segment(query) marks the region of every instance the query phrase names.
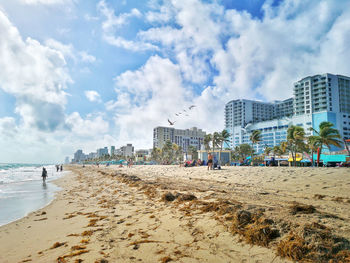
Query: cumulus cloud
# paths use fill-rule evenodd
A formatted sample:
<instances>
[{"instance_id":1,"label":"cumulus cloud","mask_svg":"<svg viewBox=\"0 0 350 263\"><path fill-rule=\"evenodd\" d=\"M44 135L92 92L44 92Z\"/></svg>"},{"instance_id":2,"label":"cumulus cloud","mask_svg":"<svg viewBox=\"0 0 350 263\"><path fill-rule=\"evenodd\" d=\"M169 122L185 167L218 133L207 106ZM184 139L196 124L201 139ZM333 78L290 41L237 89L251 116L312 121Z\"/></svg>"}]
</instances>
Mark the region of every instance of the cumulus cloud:
<instances>
[{"instance_id":1,"label":"cumulus cloud","mask_svg":"<svg viewBox=\"0 0 350 263\"><path fill-rule=\"evenodd\" d=\"M5 118L0 118L0 133L1 137L14 137L15 135L18 131L16 123L14 118L10 117L3 117Z\"/></svg>"},{"instance_id":2,"label":"cumulus cloud","mask_svg":"<svg viewBox=\"0 0 350 263\"><path fill-rule=\"evenodd\" d=\"M36 5L40 4L47 5L54 5L58 4L62 5L65 4L69 4L73 2L73 0L19 0L23 3L29 5Z\"/></svg>"},{"instance_id":3,"label":"cumulus cloud","mask_svg":"<svg viewBox=\"0 0 350 263\"><path fill-rule=\"evenodd\" d=\"M53 49L43 45L34 39L28 38L23 41L18 31L10 22L4 13L0 10L0 32L1 36L0 43L0 69L0 78L1 88L6 92L16 97L16 111L22 117L24 124L39 129L51 131L53 129L64 126L64 106L66 102L66 92L67 84L72 81L66 69L66 63L63 53L58 50ZM47 111L54 115L51 120L47 120Z\"/></svg>"},{"instance_id":4,"label":"cumulus cloud","mask_svg":"<svg viewBox=\"0 0 350 263\"><path fill-rule=\"evenodd\" d=\"M87 90L86 92L85 90L85 95L89 101L94 102L100 102L101 100L100 94L97 91L93 90Z\"/></svg>"},{"instance_id":5,"label":"cumulus cloud","mask_svg":"<svg viewBox=\"0 0 350 263\"><path fill-rule=\"evenodd\" d=\"M105 21L102 24L103 37L105 41L111 45L122 48L134 51L139 51L152 50L157 48L149 43L144 43L144 42L128 40L118 35L118 29L123 26L127 24L130 19L134 17L138 18L142 16L139 10L134 8L128 13L123 13L116 16L114 13L114 9L108 7L105 1L100 1L97 6L98 11L105 17Z\"/></svg>"},{"instance_id":6,"label":"cumulus cloud","mask_svg":"<svg viewBox=\"0 0 350 263\"><path fill-rule=\"evenodd\" d=\"M92 116L94 115L88 115L87 118L83 119L78 112L74 112L67 117L67 124L70 125L72 131L75 135L89 137L91 138L97 135L101 137L107 133L109 129L109 123L104 120L102 115Z\"/></svg>"},{"instance_id":7,"label":"cumulus cloud","mask_svg":"<svg viewBox=\"0 0 350 263\"><path fill-rule=\"evenodd\" d=\"M63 54L65 58L70 58L74 60L76 62L80 61L86 63L92 63L96 61L96 58L92 55L88 53L85 51L78 51L74 48L72 44L65 44L58 41L54 39L48 39L45 41L45 45L49 47L59 51Z\"/></svg>"},{"instance_id":8,"label":"cumulus cloud","mask_svg":"<svg viewBox=\"0 0 350 263\"><path fill-rule=\"evenodd\" d=\"M259 18L254 17L245 11L226 9L217 2L212 3L196 0L184 1L164 1L153 6L154 10L146 13L145 18L151 25L148 30L138 32L138 37L144 42L156 46L160 56L153 56L138 70L125 72L116 78L116 88L117 100L108 102L106 108L117 112L116 119L121 131L121 138L133 138L144 146L147 140L150 147L152 129L158 125L165 125L167 117L173 116L176 111L190 102L197 105L197 114L188 121L184 118L175 123L177 127L188 128L195 124L210 132L224 128L223 120L224 104L233 99L242 98L266 100L285 99L292 96L292 86L294 82L308 75L328 72L338 74L350 75L348 64L350 54L346 51L350 42L350 2L315 1L299 1L285 0L274 6L269 0L262 7L263 16ZM183 94L167 102L172 82L175 94ZM209 122L207 116L217 116L215 123ZM158 75L165 75L169 81L162 81ZM141 142L140 137L148 138Z\"/></svg>"},{"instance_id":9,"label":"cumulus cloud","mask_svg":"<svg viewBox=\"0 0 350 263\"><path fill-rule=\"evenodd\" d=\"M106 134L109 127L102 114L88 115L85 119L77 113L73 113L67 116L66 107L68 95L66 91L72 82L68 69L66 58L77 55L72 45L65 45L52 39L43 44L32 38L23 39L18 30L9 20L5 13L0 10L0 63L0 87L4 92L12 95L15 99L14 113L17 114L16 118L10 117L0 117L0 137L5 139L0 141L0 148L7 150L0 153L1 160L8 162L18 161L33 162L50 162L59 160L70 154L83 144L93 147L95 142L104 145L104 141L111 141L110 136ZM93 62L93 58L87 54L81 54L77 56L83 55L87 61ZM93 144L88 140L94 140Z\"/></svg>"},{"instance_id":10,"label":"cumulus cloud","mask_svg":"<svg viewBox=\"0 0 350 263\"><path fill-rule=\"evenodd\" d=\"M116 126L119 127L119 142L132 141L139 147L147 147L152 137L153 127L160 125L166 125L168 116L175 117L174 110L182 111L183 108L190 104L191 92L183 86L181 75L178 65L173 64L169 59L165 59L158 56L153 56L148 60L144 66L137 70L124 72L115 79L116 84L117 100L108 102L106 106L116 114Z\"/></svg>"}]
</instances>

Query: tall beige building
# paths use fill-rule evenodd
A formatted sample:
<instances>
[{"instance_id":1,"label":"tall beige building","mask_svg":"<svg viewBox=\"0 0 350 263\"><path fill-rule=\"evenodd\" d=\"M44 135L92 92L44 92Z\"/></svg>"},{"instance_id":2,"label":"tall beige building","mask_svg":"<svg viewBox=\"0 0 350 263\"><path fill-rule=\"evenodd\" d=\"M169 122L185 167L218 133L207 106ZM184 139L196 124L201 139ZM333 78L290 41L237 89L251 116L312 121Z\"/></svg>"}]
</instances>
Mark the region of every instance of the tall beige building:
<instances>
[{"instance_id":1,"label":"tall beige building","mask_svg":"<svg viewBox=\"0 0 350 263\"><path fill-rule=\"evenodd\" d=\"M182 147L183 151L187 152L189 145L195 146L199 151L203 143L204 137L207 133L195 127L189 129L181 130L183 129L178 129L167 127L156 127L153 131L153 147L160 148L164 146L165 142L169 140L172 143L174 143Z\"/></svg>"}]
</instances>

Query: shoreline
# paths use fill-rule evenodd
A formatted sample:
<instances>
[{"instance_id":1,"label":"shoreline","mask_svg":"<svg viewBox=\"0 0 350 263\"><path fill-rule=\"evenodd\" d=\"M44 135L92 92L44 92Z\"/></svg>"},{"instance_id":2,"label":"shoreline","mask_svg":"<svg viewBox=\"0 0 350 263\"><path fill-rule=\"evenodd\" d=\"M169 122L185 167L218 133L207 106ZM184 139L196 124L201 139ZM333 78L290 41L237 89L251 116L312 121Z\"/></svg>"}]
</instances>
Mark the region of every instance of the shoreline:
<instances>
[{"instance_id":1,"label":"shoreline","mask_svg":"<svg viewBox=\"0 0 350 263\"><path fill-rule=\"evenodd\" d=\"M330 170L320 168L315 175L315 170L298 170L291 168L226 168L220 171L206 171L206 167L192 168L181 168L173 166L136 166L132 168L102 167L88 167L84 168L71 166L72 172L57 180L57 184L61 189L50 204L14 222L0 227L0 243L5 244L0 250L0 262L58 262L58 258L65 262L96 262L139 262L171 262L237 262L254 260L264 262L290 262L289 259L276 256L277 246L289 233L280 226L287 222L298 230L293 224L297 222L301 225L313 222L331 229L333 234L349 239L350 235L349 212L347 208L350 198L347 188L350 183L350 177L345 170ZM256 216L258 212L266 218L270 230L278 229L280 237L273 237L264 244L247 243L247 226L233 227L238 212ZM293 215L289 210L293 201L316 207L312 213L297 213ZM173 201L164 200L167 193L173 194L177 199ZM252 226L261 227L258 221L254 221ZM185 195L194 195L195 199ZM320 199L314 198L320 194Z\"/></svg>"},{"instance_id":2,"label":"shoreline","mask_svg":"<svg viewBox=\"0 0 350 263\"><path fill-rule=\"evenodd\" d=\"M4 219L0 221L0 227L4 226L11 223L21 219L36 211L42 209L47 206L55 199L56 193L62 190L55 182L55 181L60 179L61 177L46 182L46 185L43 185L42 180L34 180L20 181L4 185L9 188L5 190L9 191L14 193L11 194L17 196L11 196L4 199L7 203L8 206L15 206L17 202L21 202L17 205L23 206L22 210L18 211L7 211L12 214L12 218L10 222ZM30 200L39 204L37 207L36 204L32 204L28 201L24 202L20 200ZM62 177L67 175L65 173ZM28 193L23 195L22 197L23 193Z\"/></svg>"}]
</instances>

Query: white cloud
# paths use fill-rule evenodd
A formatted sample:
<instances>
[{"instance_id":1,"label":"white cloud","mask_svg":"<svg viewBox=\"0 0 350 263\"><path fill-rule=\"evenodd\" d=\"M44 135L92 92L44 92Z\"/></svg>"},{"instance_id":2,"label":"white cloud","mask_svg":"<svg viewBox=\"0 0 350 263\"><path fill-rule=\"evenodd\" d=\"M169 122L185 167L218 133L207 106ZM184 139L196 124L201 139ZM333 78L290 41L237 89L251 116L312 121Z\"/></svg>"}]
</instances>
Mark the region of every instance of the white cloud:
<instances>
[{"instance_id":1,"label":"white cloud","mask_svg":"<svg viewBox=\"0 0 350 263\"><path fill-rule=\"evenodd\" d=\"M94 116L90 115L85 119L82 118L78 112L74 112L67 117L67 124L70 125L72 132L76 135L84 137L93 137L97 136L101 137L106 134L109 130L109 123L104 120L102 115L100 115Z\"/></svg>"},{"instance_id":2,"label":"white cloud","mask_svg":"<svg viewBox=\"0 0 350 263\"><path fill-rule=\"evenodd\" d=\"M87 90L89 91L85 91L85 95L89 101L94 102L101 102L101 98L99 93L97 91L93 90Z\"/></svg>"},{"instance_id":3,"label":"white cloud","mask_svg":"<svg viewBox=\"0 0 350 263\"><path fill-rule=\"evenodd\" d=\"M20 114L25 125L32 126L44 130L52 130L60 127L64 127L64 106L66 102L66 94L65 90L68 83L72 82L66 68L66 63L62 52L48 47L41 44L36 40L29 38L23 41L17 29L10 22L4 13L0 11L0 50L0 69L0 78L1 88L6 92L16 97L16 112ZM47 120L47 112L54 114L54 117Z\"/></svg>"},{"instance_id":4,"label":"white cloud","mask_svg":"<svg viewBox=\"0 0 350 263\"><path fill-rule=\"evenodd\" d=\"M5 137L14 137L15 135L18 131L16 123L14 118L10 117L3 117L5 118L0 118L0 134L2 138Z\"/></svg>"},{"instance_id":5,"label":"white cloud","mask_svg":"<svg viewBox=\"0 0 350 263\"><path fill-rule=\"evenodd\" d=\"M76 51L72 44L64 44L54 39L48 39L45 41L45 45L49 47L59 51L63 54L65 58L70 58L74 60L75 62L80 61L86 63L92 63L96 61L96 59L93 55L89 54L85 51Z\"/></svg>"},{"instance_id":6,"label":"white cloud","mask_svg":"<svg viewBox=\"0 0 350 263\"><path fill-rule=\"evenodd\" d=\"M66 57L75 56L73 47L51 39L45 45L31 38L23 40L17 28L13 26L4 12L0 9L0 69L0 87L4 92L12 95L16 99L14 113L19 114L15 117L0 117L0 137L5 139L0 141L0 148L7 150L0 152L1 160L7 162L50 162L62 160L64 156L70 154L78 148L85 144L90 147L94 147L95 143L104 144L111 141L111 137L107 133L109 126L104 119L104 114L88 115L85 119L76 113L67 116L66 112L67 95L66 91L69 85L73 82L67 68ZM91 57L85 56L88 60L92 61Z\"/></svg>"},{"instance_id":7,"label":"white cloud","mask_svg":"<svg viewBox=\"0 0 350 263\"><path fill-rule=\"evenodd\" d=\"M29 5L36 5L40 4L45 5L54 5L58 4L62 5L65 4L69 4L73 2L73 0L19 0L23 3Z\"/></svg>"},{"instance_id":8,"label":"white cloud","mask_svg":"<svg viewBox=\"0 0 350 263\"><path fill-rule=\"evenodd\" d=\"M131 12L119 14L118 16L115 16L113 9L108 7L105 1L100 1L97 6L98 11L103 15L106 19L102 24L103 37L105 41L111 45L122 48L134 51L138 51L153 50L157 48L149 43L145 43L137 41L128 40L118 35L118 30L121 26L125 26L128 22L130 18L137 17L135 18L140 18L142 15L138 9L132 9Z\"/></svg>"},{"instance_id":9,"label":"white cloud","mask_svg":"<svg viewBox=\"0 0 350 263\"><path fill-rule=\"evenodd\" d=\"M134 71L128 71L120 75L115 79L116 85L117 100L108 102L105 106L110 110L114 110L116 114L116 125L119 131L119 140L122 144L127 141L131 141L139 147L150 147L150 142L152 137L153 127L160 125L166 125L168 118L175 118L174 110L182 111L183 108L190 104L191 98L191 92L185 88L182 83L181 73L178 66L173 64L169 59L165 59L158 56L153 56L147 61L145 65L138 70ZM177 119L177 123L181 124L181 119Z\"/></svg>"},{"instance_id":10,"label":"white cloud","mask_svg":"<svg viewBox=\"0 0 350 263\"><path fill-rule=\"evenodd\" d=\"M92 63L96 61L96 58L93 56L89 54L85 51L81 51L80 53L79 51L79 54L81 58L81 59L83 62Z\"/></svg>"},{"instance_id":11,"label":"white cloud","mask_svg":"<svg viewBox=\"0 0 350 263\"><path fill-rule=\"evenodd\" d=\"M348 64L350 57L348 50L350 41L350 2L310 1L299 1L287 0L274 7L268 0L263 7L264 16L260 19L255 18L245 11L225 10L216 2L210 4L196 0L184 1L164 1L162 5L153 5L158 11L148 12L145 17L147 21L160 26L154 26L145 31L139 31L138 36L142 41L156 46L164 58L153 56L139 70L127 71L116 78L117 101L108 101L105 108L116 111L116 122L120 129L120 138L124 140L132 140L139 143L141 147L151 146L151 132L154 127L160 125L167 125L167 117L175 119L174 113L179 111L189 103L197 104L192 116L178 118L175 126L185 128L196 125L210 132L223 129L224 104L233 99L241 98L269 100L289 98L292 94L292 86L294 82L308 75L328 72L338 74L350 75ZM167 81L163 80L161 76L166 76Z\"/></svg>"},{"instance_id":12,"label":"white cloud","mask_svg":"<svg viewBox=\"0 0 350 263\"><path fill-rule=\"evenodd\" d=\"M84 17L85 20L88 21L95 21L99 20L99 17L90 15L91 14L85 14Z\"/></svg>"}]
</instances>

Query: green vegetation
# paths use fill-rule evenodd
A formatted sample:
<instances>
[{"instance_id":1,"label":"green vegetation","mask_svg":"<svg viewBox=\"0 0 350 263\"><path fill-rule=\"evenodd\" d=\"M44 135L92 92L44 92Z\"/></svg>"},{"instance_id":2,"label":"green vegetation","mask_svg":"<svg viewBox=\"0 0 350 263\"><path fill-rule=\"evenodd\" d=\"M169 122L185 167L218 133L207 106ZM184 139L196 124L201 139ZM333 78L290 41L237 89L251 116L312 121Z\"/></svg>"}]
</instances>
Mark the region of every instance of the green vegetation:
<instances>
[{"instance_id":1,"label":"green vegetation","mask_svg":"<svg viewBox=\"0 0 350 263\"><path fill-rule=\"evenodd\" d=\"M319 126L319 131L316 130L312 128L309 129L311 130L316 134L315 139L319 145L320 150L319 150L317 158L317 166L319 166L319 158L322 151L323 146L330 148L332 145L337 147L341 147L343 141L339 140L341 137L338 130L334 128L333 129L333 124L330 122L322 122Z\"/></svg>"}]
</instances>

